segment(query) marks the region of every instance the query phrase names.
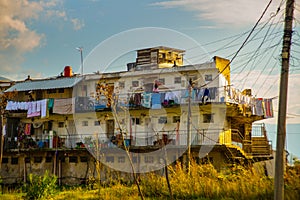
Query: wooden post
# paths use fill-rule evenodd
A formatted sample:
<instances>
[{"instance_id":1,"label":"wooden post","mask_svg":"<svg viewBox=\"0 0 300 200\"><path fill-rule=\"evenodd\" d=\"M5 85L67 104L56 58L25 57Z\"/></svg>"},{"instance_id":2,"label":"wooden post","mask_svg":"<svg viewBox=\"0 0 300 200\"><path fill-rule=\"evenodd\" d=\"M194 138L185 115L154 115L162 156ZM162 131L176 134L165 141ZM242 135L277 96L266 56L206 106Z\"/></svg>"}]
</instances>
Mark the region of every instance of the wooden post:
<instances>
[{"instance_id":1,"label":"wooden post","mask_svg":"<svg viewBox=\"0 0 300 200\"><path fill-rule=\"evenodd\" d=\"M60 187L62 183L62 182L61 178L62 180L62 163L60 158L58 161L58 183Z\"/></svg>"},{"instance_id":2,"label":"wooden post","mask_svg":"<svg viewBox=\"0 0 300 200\"><path fill-rule=\"evenodd\" d=\"M284 200L284 173L285 165L284 167L285 159L284 152L285 148L286 130L286 119L287 97L288 83L289 69L290 49L292 36L292 32L294 4L294 0L287 0L286 4L285 19L284 31L282 53L282 65L280 83L279 100L278 113L277 134L276 157L275 173L274 196L275 200Z\"/></svg>"},{"instance_id":3,"label":"wooden post","mask_svg":"<svg viewBox=\"0 0 300 200\"><path fill-rule=\"evenodd\" d=\"M27 181L27 170L26 161L26 157L25 155L23 159L24 165L23 164L24 168L24 183L28 182Z\"/></svg>"},{"instance_id":4,"label":"wooden post","mask_svg":"<svg viewBox=\"0 0 300 200\"><path fill-rule=\"evenodd\" d=\"M186 164L187 172L190 173L190 169L191 155L191 144L190 146L191 140L191 122L191 94L192 86L192 82L193 81L189 80L188 85L188 105L187 122L187 157Z\"/></svg>"},{"instance_id":5,"label":"wooden post","mask_svg":"<svg viewBox=\"0 0 300 200\"><path fill-rule=\"evenodd\" d=\"M2 161L4 146L4 142L3 127L3 113L1 108L0 113L1 111L0 126L0 152L1 150L0 155L0 170L2 166Z\"/></svg>"},{"instance_id":6,"label":"wooden post","mask_svg":"<svg viewBox=\"0 0 300 200\"><path fill-rule=\"evenodd\" d=\"M54 152L53 166L53 175L56 175L57 161L57 151Z\"/></svg>"}]
</instances>

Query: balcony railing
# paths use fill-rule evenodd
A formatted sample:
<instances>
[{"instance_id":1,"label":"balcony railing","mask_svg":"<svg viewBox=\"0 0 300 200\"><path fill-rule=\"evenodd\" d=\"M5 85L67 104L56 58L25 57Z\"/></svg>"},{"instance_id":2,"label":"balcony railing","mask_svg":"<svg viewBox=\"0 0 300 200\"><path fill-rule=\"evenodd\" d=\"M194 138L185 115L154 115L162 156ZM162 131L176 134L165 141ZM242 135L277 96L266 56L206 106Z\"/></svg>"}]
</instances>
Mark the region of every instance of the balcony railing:
<instances>
[{"instance_id":1,"label":"balcony railing","mask_svg":"<svg viewBox=\"0 0 300 200\"><path fill-rule=\"evenodd\" d=\"M176 105L187 104L189 95L187 89L182 89L178 90L161 90L158 92L140 92L136 91L128 93L124 93L114 94L117 99L115 103L118 106L133 108L142 107L156 109L160 109L163 105L163 107L167 107ZM212 87L208 88L193 88L191 93L191 97L192 103L218 102L224 102L226 97L222 96L225 92L216 87ZM99 110L109 108L108 99L104 96L100 96L96 98L84 97L78 97L75 103L75 111L79 112L84 111Z\"/></svg>"},{"instance_id":2,"label":"balcony railing","mask_svg":"<svg viewBox=\"0 0 300 200\"><path fill-rule=\"evenodd\" d=\"M38 148L43 149L68 149L92 147L94 148L97 146L103 148L114 148L120 146L127 145L133 147L158 147L164 145L183 146L187 146L187 130L173 131L145 132L137 132L131 135L127 135L122 138L121 134L116 134L113 136L107 137L106 133L92 134L74 134L54 136L49 136L42 138L34 139L29 136L20 140L19 138L5 138L5 150L14 149L34 149ZM206 145L225 144L226 142L231 140L232 136L229 132L222 129L198 129L190 132L190 142L191 146Z\"/></svg>"}]
</instances>

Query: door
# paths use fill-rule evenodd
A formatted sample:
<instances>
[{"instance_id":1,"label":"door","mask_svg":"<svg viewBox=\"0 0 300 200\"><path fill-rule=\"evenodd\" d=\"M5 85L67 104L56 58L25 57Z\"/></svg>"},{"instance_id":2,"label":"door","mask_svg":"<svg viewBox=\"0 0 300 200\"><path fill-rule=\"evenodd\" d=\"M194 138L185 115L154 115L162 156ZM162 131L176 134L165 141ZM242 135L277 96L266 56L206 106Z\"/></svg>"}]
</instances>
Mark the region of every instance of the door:
<instances>
[{"instance_id":1,"label":"door","mask_svg":"<svg viewBox=\"0 0 300 200\"><path fill-rule=\"evenodd\" d=\"M107 138L111 139L111 138L114 134L114 129L115 123L114 125L114 120L107 120L106 123L106 132Z\"/></svg>"}]
</instances>

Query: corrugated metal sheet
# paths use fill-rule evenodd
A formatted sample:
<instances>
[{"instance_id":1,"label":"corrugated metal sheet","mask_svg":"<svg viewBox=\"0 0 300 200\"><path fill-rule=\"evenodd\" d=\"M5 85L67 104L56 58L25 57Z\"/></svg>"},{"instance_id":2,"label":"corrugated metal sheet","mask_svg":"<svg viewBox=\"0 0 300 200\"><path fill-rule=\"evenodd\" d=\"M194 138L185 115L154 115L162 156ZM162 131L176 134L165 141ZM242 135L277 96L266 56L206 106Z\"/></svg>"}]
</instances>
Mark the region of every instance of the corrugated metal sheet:
<instances>
[{"instance_id":1,"label":"corrugated metal sheet","mask_svg":"<svg viewBox=\"0 0 300 200\"><path fill-rule=\"evenodd\" d=\"M66 78L61 78L51 79L35 80L20 82L17 83L5 91L5 92L20 91L40 90L52 89L63 88L69 88L74 86L75 85L83 79L82 77L74 77L68 78L70 77Z\"/></svg>"}]
</instances>

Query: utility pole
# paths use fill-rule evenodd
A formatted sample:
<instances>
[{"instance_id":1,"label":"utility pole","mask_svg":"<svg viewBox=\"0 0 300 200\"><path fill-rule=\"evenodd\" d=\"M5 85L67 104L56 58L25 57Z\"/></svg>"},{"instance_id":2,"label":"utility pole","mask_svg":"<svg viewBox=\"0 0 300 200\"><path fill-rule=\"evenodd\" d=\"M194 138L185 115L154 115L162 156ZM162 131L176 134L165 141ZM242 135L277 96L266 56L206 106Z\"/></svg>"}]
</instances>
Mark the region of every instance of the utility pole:
<instances>
[{"instance_id":1,"label":"utility pole","mask_svg":"<svg viewBox=\"0 0 300 200\"><path fill-rule=\"evenodd\" d=\"M286 4L285 19L283 40L282 55L282 65L280 82L279 99L278 113L277 134L276 156L275 172L274 197L275 200L284 200L284 171L285 167L284 165L285 161L285 157L284 153L285 149L286 129L286 120L287 98L288 82L289 70L290 50L292 38L292 32L294 5L294 0L287 0Z\"/></svg>"},{"instance_id":2,"label":"utility pole","mask_svg":"<svg viewBox=\"0 0 300 200\"><path fill-rule=\"evenodd\" d=\"M187 160L186 164L187 172L190 173L190 169L191 155L191 94L192 86L192 82L190 79L188 82L188 105L187 122L187 145L188 149L187 150Z\"/></svg>"}]
</instances>

